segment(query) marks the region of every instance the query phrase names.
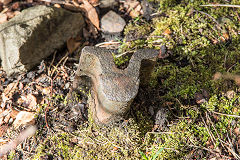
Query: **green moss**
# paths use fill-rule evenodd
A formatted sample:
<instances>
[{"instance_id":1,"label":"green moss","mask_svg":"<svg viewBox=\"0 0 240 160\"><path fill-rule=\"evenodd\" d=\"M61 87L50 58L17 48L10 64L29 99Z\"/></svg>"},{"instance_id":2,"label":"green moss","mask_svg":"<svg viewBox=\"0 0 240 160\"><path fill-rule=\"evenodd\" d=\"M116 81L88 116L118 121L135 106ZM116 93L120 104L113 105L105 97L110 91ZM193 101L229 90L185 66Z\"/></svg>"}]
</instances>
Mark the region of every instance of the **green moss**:
<instances>
[{"instance_id":1,"label":"green moss","mask_svg":"<svg viewBox=\"0 0 240 160\"><path fill-rule=\"evenodd\" d=\"M131 35L134 37L128 37L131 38L140 38L147 37L147 34L148 36L151 32L151 28L152 29L150 24L145 22L142 20L137 22L135 21L134 21L130 23L125 27L124 31L124 35L129 36L127 35Z\"/></svg>"},{"instance_id":2,"label":"green moss","mask_svg":"<svg viewBox=\"0 0 240 160\"><path fill-rule=\"evenodd\" d=\"M38 147L37 154L34 159L40 158L39 157L47 154L51 154L57 157L61 157L65 159L99 159L100 157L104 157L107 159L113 157L119 159L134 159L140 156L138 152L140 147L141 138L138 130L138 126L135 124L133 120L128 120L128 125L124 126L116 127L109 127L111 128L104 127L98 128L100 127L93 126L86 128L82 128L77 132L73 134L66 133L58 134L48 138L45 143ZM74 139L78 139L78 145L70 145ZM136 155L133 158L132 155Z\"/></svg>"},{"instance_id":3,"label":"green moss","mask_svg":"<svg viewBox=\"0 0 240 160\"><path fill-rule=\"evenodd\" d=\"M129 57L128 56L124 56L116 57L117 56L113 54L114 61L117 66L120 66L124 64L129 61Z\"/></svg>"}]
</instances>

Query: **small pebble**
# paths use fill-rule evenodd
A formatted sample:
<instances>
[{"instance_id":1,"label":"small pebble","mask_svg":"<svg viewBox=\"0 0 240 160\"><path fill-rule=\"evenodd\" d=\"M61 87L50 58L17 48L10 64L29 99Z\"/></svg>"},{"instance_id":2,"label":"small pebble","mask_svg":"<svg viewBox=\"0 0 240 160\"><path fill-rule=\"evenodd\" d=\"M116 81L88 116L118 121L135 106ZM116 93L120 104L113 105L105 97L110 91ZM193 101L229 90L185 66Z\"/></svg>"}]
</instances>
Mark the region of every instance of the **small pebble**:
<instances>
[{"instance_id":1,"label":"small pebble","mask_svg":"<svg viewBox=\"0 0 240 160\"><path fill-rule=\"evenodd\" d=\"M101 19L101 29L103 32L110 33L118 33L122 32L126 24L125 20L123 18L113 11L109 11L108 13L104 15Z\"/></svg>"},{"instance_id":2,"label":"small pebble","mask_svg":"<svg viewBox=\"0 0 240 160\"><path fill-rule=\"evenodd\" d=\"M229 100L234 98L236 94L232 89L231 91L227 91L225 95L226 95L226 96Z\"/></svg>"}]
</instances>

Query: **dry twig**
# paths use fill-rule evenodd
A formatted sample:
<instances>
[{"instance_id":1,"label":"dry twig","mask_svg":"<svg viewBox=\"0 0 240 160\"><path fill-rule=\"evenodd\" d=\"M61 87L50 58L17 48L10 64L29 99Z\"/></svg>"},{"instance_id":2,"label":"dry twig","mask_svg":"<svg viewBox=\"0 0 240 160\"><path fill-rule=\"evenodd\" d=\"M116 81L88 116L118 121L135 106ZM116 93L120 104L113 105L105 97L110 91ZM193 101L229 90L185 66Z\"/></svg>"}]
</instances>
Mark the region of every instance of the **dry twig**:
<instances>
[{"instance_id":1,"label":"dry twig","mask_svg":"<svg viewBox=\"0 0 240 160\"><path fill-rule=\"evenodd\" d=\"M36 126L31 126L29 127L25 130L20 133L17 138L7 144L4 145L0 147L0 158L2 157L12 150L13 150L21 143L26 139L29 137L34 135L37 129Z\"/></svg>"},{"instance_id":2,"label":"dry twig","mask_svg":"<svg viewBox=\"0 0 240 160\"><path fill-rule=\"evenodd\" d=\"M216 114L224 116L232 117L236 118L240 118L240 116L236 115L233 115L221 113L213 111L209 111L211 112L215 114Z\"/></svg>"},{"instance_id":3,"label":"dry twig","mask_svg":"<svg viewBox=\"0 0 240 160\"><path fill-rule=\"evenodd\" d=\"M236 5L222 4L210 4L206 5L201 5L199 6L206 7L227 7L236 8L240 8L240 5Z\"/></svg>"}]
</instances>

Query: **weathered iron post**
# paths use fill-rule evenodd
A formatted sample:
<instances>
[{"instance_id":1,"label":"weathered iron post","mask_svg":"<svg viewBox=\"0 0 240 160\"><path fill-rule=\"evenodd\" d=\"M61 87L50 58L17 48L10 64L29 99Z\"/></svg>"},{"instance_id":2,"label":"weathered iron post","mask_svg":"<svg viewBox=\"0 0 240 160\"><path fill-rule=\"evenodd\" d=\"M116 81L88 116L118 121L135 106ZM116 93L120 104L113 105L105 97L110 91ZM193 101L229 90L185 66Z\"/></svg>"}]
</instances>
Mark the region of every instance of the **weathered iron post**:
<instances>
[{"instance_id":1,"label":"weathered iron post","mask_svg":"<svg viewBox=\"0 0 240 160\"><path fill-rule=\"evenodd\" d=\"M116 121L125 114L128 110L133 100L136 96L138 92L140 81L140 76L143 82L147 81L150 76L152 70L156 61L159 51L152 49L142 49L133 54L129 62L128 67L123 70L117 68L114 63L113 58L111 51L103 48L100 48L87 46L83 48L81 55L77 72L75 78L73 88L79 87L78 86L79 81L86 76L90 77L92 85L91 91L91 95L88 100L90 109L91 110L94 121L98 123L105 124Z\"/></svg>"}]
</instances>

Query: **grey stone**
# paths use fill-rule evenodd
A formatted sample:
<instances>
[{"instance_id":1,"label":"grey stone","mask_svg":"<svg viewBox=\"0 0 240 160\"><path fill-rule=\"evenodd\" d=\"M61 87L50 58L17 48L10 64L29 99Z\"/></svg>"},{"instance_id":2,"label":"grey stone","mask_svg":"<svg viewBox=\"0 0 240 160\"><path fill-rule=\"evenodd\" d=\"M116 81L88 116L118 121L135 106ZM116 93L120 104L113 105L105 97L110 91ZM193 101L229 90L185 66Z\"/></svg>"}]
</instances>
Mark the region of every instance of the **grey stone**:
<instances>
[{"instance_id":1,"label":"grey stone","mask_svg":"<svg viewBox=\"0 0 240 160\"><path fill-rule=\"evenodd\" d=\"M108 8L112 7L112 8L117 5L118 5L118 2L115 0L100 0L100 4L99 7L102 8Z\"/></svg>"},{"instance_id":2,"label":"grey stone","mask_svg":"<svg viewBox=\"0 0 240 160\"><path fill-rule=\"evenodd\" d=\"M90 77L92 84L92 90L91 95L89 99L89 106L93 117L95 121L100 123L107 124L119 120L126 112L129 108L131 103L137 94L139 89L140 79L144 82L148 80L157 58L159 51L151 49L145 49L139 50L135 53L134 53L129 62L129 65L123 70L117 68L114 63L112 53L111 51L103 48L91 47L88 46L83 48L81 55L77 72L74 80L73 89L77 89L80 84L84 82L84 77Z\"/></svg>"},{"instance_id":3,"label":"grey stone","mask_svg":"<svg viewBox=\"0 0 240 160\"><path fill-rule=\"evenodd\" d=\"M101 30L104 32L111 34L118 33L122 32L126 24L125 20L123 18L113 11L110 11L104 15L101 19Z\"/></svg>"},{"instance_id":4,"label":"grey stone","mask_svg":"<svg viewBox=\"0 0 240 160\"><path fill-rule=\"evenodd\" d=\"M55 50L59 48L66 42L68 38L73 37L79 34L84 26L84 21L83 16L79 13L74 13L61 9L52 7L40 6L36 6L28 9L24 10L20 14L16 16L8 22L0 25L0 56L2 63L3 68L7 73L9 75L19 72L25 72L29 70L41 62L41 60L47 57Z\"/></svg>"}]
</instances>

